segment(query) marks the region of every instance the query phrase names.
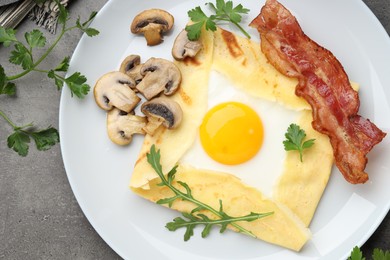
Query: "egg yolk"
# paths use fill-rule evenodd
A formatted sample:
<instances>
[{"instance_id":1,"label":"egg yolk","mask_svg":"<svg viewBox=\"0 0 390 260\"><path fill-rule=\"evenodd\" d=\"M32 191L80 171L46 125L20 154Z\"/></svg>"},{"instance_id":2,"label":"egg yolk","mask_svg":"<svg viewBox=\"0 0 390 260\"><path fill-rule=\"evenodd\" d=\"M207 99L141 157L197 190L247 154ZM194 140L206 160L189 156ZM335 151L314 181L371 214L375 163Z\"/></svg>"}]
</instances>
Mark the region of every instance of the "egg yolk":
<instances>
[{"instance_id":1,"label":"egg yolk","mask_svg":"<svg viewBox=\"0 0 390 260\"><path fill-rule=\"evenodd\" d=\"M206 114L200 127L200 137L203 148L208 155L214 160L223 164L234 165L242 163L252 158L259 150L263 142L263 138L264 134L261 120L255 111L248 106L237 102L226 102L218 105L209 110Z\"/></svg>"}]
</instances>

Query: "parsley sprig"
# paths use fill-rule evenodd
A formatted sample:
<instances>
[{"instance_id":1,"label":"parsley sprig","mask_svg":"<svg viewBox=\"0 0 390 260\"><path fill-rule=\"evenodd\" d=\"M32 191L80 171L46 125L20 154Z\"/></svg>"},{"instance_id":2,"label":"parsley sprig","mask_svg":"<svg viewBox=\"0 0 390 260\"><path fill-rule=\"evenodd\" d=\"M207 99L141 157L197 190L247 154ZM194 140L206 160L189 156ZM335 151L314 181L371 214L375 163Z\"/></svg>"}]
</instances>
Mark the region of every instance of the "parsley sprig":
<instances>
[{"instance_id":1,"label":"parsley sprig","mask_svg":"<svg viewBox=\"0 0 390 260\"><path fill-rule=\"evenodd\" d=\"M22 69L21 72L15 75L6 75L4 69L0 64L0 94L13 95L16 93L16 86L13 81L20 78L33 71L38 72L46 73L49 78L53 78L58 89L61 89L66 82L69 87L72 95L82 98L89 92L90 86L84 82L86 82L86 78L80 72L76 72L65 78L58 74L60 72L64 73L67 72L69 65L69 57L64 58L62 62L55 68L50 70L40 69L38 67L52 51L65 34L70 31L75 29L79 29L84 32L89 36L94 36L99 33L96 29L87 27L96 15L96 12L92 12L89 18L85 22L81 23L79 17L74 26L67 27L67 22L69 19L69 12L57 1L60 12L58 21L61 26L61 31L50 47L38 58L34 57L34 50L38 48L43 48L46 44L46 38L40 30L35 29L30 32L26 32L24 36L25 40L25 43L16 38L16 30L0 27L0 43L2 43L4 47L14 46L14 50L11 51L9 61L16 65L20 65Z\"/></svg>"},{"instance_id":2,"label":"parsley sprig","mask_svg":"<svg viewBox=\"0 0 390 260\"><path fill-rule=\"evenodd\" d=\"M384 251L380 249L376 248L373 251L372 255L372 259L375 260L390 260L390 253L388 250ZM366 258L364 257L362 252L359 247L355 246L351 252L351 254L348 258L347 260L365 260Z\"/></svg>"},{"instance_id":3,"label":"parsley sprig","mask_svg":"<svg viewBox=\"0 0 390 260\"><path fill-rule=\"evenodd\" d=\"M202 28L205 24L206 31L207 30L215 31L217 29L216 24L219 21L223 21L230 22L236 26L246 37L250 39L250 35L245 31L239 23L241 22L242 18L242 14L247 14L250 10L245 8L240 4L234 7L232 1L225 2L224 0L216 0L216 6L212 3L206 3L206 5L209 5L215 14L207 16L199 6L192 9L188 12L188 15L193 23L193 24L186 26L185 31L186 29L189 40L198 40L200 36Z\"/></svg>"},{"instance_id":4,"label":"parsley sprig","mask_svg":"<svg viewBox=\"0 0 390 260\"><path fill-rule=\"evenodd\" d=\"M287 140L283 141L284 146L285 151L293 151L295 150L299 152L300 156L300 161L303 162L303 150L311 147L314 143L315 139L311 139L306 141L303 141L306 136L306 135L305 131L295 124L290 124L285 135L286 139Z\"/></svg>"},{"instance_id":5,"label":"parsley sprig","mask_svg":"<svg viewBox=\"0 0 390 260\"><path fill-rule=\"evenodd\" d=\"M162 170L162 167L160 163L160 150L157 151L153 144L148 154L147 152L147 161L152 167L161 179L161 183L157 184L160 186L167 186L174 194L174 196L158 200L156 204L167 204L170 208L175 200L180 200L189 201L196 206L190 213L182 213L184 218L180 217L175 218L172 222L167 223L166 228L171 231L175 231L181 228L186 228L186 231L184 235L184 240L188 241L194 233L194 228L199 225L205 225L201 235L203 238L209 235L212 227L216 225L221 225L220 233L223 233L226 229L228 225L231 225L241 232L253 237L257 237L253 233L236 223L240 221L253 221L273 214L273 212L263 213L251 213L247 215L239 217L233 217L228 215L223 209L222 200L218 201L220 206L218 210L200 201L193 197L190 187L186 183L179 181L176 182L183 189L180 189L174 185L174 181L177 165L165 176ZM210 212L218 218L216 219L211 219L200 211Z\"/></svg>"},{"instance_id":6,"label":"parsley sprig","mask_svg":"<svg viewBox=\"0 0 390 260\"><path fill-rule=\"evenodd\" d=\"M38 49L44 48L47 42L46 38L40 30L36 29L24 34L24 40L19 40L16 36L16 30L12 29L8 29L0 26L0 43L5 47L13 47L9 57L9 62L16 65L20 66L21 71L14 75L7 75L2 65L0 65L0 95L11 96L16 95L16 86L15 81L23 77L32 72L44 73L53 80L59 91L66 84L69 88L72 96L83 98L88 94L90 87L87 83L86 77L79 72L75 72L68 76L64 76L68 70L70 57L65 57L54 69L46 69L40 68L42 63L58 44L65 34L73 30L78 29L90 36L95 36L99 34L99 31L89 26L97 13L93 11L85 22L81 22L79 17L73 26L68 26L69 14L63 5L58 0L54 0L59 8L59 15L58 22L61 29L58 35L52 44L40 55L36 55ZM27 156L29 145L31 137L35 142L38 150L46 150L55 144L59 142L58 132L55 128L51 127L41 130L36 130L32 123L22 126L17 126L7 117L3 111L0 111L0 115L13 129L13 133L7 138L8 147L12 149L22 156Z\"/></svg>"},{"instance_id":7,"label":"parsley sprig","mask_svg":"<svg viewBox=\"0 0 390 260\"><path fill-rule=\"evenodd\" d=\"M36 145L36 148L40 151L44 151L50 149L54 145L59 142L59 135L58 131L54 128L50 126L45 129L38 130L34 127L32 123L26 124L28 125L18 126L11 121L4 113L4 112L0 110L0 116L4 118L7 123L13 128L13 132L7 139L7 145L21 156L26 156L28 153L30 140L33 139Z\"/></svg>"}]
</instances>

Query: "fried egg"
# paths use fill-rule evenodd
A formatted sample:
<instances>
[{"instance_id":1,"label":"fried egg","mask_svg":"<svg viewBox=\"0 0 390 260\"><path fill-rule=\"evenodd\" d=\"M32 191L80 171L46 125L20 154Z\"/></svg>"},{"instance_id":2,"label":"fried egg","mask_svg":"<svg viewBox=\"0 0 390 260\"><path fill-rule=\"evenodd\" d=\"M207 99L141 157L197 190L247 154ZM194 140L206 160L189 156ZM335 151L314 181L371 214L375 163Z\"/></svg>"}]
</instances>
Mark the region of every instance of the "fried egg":
<instances>
[{"instance_id":1,"label":"fried egg","mask_svg":"<svg viewBox=\"0 0 390 260\"><path fill-rule=\"evenodd\" d=\"M236 87L233 82L217 71L212 71L210 75L208 99L208 111L204 117L194 144L181 159L179 163L232 174L241 179L244 183L261 191L265 195L271 198L274 184L282 173L286 152L283 146L284 135L289 125L298 120L300 112L288 109L275 102L255 97Z\"/></svg>"}]
</instances>

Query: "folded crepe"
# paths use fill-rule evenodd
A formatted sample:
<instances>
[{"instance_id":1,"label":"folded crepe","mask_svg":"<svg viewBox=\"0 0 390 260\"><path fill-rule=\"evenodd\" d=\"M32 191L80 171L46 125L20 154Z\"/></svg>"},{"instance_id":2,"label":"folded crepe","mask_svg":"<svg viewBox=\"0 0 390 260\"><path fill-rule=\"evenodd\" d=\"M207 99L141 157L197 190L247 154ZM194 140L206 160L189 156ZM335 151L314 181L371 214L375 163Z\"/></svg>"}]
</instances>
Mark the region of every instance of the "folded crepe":
<instances>
[{"instance_id":1,"label":"folded crepe","mask_svg":"<svg viewBox=\"0 0 390 260\"><path fill-rule=\"evenodd\" d=\"M270 65L260 49L260 44L239 36L219 28L216 32L203 31L200 40L204 46L195 58L175 62L181 71L183 80L179 91L172 98L181 105L183 112L183 120L179 128L172 130L161 128L152 136L146 135L131 177L130 188L137 194L153 202L174 195L167 187L158 186L159 178L147 161L146 156L153 144L161 151L161 163L164 173L168 173L174 166L178 165L175 181L185 182L191 189L193 196L206 204L218 209L220 200L223 201L224 211L231 216L243 216L253 212L260 213L273 212L272 215L250 222L239 222L238 224L250 231L259 239L294 250L299 251L310 238L309 226L329 178L333 161L332 150L327 137L313 130L311 126L312 119L310 107L305 101L294 94L296 84L296 80L284 76ZM298 124L305 130L308 139L316 139L314 147L305 150L304 163L301 164L298 153L286 153L283 172L274 187L273 197L267 197L259 190L245 184L238 178L227 172L219 172L208 170L206 165L193 166L181 163L180 159L193 144L207 109L209 75L212 69L222 73L233 82L235 86L253 96L276 102L282 106L299 111L300 115ZM183 212L190 212L195 206L187 201L176 200L170 208ZM320 160L322 167L317 167ZM234 227L227 226L234 231Z\"/></svg>"}]
</instances>

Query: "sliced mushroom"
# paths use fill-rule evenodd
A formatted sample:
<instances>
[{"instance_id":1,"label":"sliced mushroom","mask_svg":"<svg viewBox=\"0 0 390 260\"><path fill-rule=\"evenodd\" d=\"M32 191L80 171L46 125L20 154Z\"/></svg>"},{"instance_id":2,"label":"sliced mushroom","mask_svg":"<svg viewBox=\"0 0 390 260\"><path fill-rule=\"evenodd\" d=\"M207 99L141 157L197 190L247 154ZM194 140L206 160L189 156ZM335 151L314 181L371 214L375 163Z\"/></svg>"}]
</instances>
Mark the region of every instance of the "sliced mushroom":
<instances>
[{"instance_id":1,"label":"sliced mushroom","mask_svg":"<svg viewBox=\"0 0 390 260\"><path fill-rule=\"evenodd\" d=\"M141 61L141 59L139 55L128 55L122 62L119 71L126 74L133 79L134 79L136 85L140 82L141 82L143 77L140 73L140 70L142 66Z\"/></svg>"},{"instance_id":2,"label":"sliced mushroom","mask_svg":"<svg viewBox=\"0 0 390 260\"><path fill-rule=\"evenodd\" d=\"M166 11L159 9L150 9L142 12L137 15L133 20L131 26L131 32L135 34L144 34L147 42L147 45L152 46L161 43L163 38L162 34L170 30L174 23L174 17Z\"/></svg>"},{"instance_id":3,"label":"sliced mushroom","mask_svg":"<svg viewBox=\"0 0 390 260\"><path fill-rule=\"evenodd\" d=\"M191 41L189 40L187 35L187 31L183 29L176 38L172 49L172 56L177 60L182 60L186 57L195 57L196 55L202 47L202 43L198 40L196 41Z\"/></svg>"},{"instance_id":4,"label":"sliced mushroom","mask_svg":"<svg viewBox=\"0 0 390 260\"><path fill-rule=\"evenodd\" d=\"M98 106L103 109L108 111L115 107L123 111L128 112L132 111L141 100L135 93L131 88L135 86L134 80L125 74L118 71L114 71L105 74L99 78L95 85L94 90L94 94L95 100Z\"/></svg>"},{"instance_id":5,"label":"sliced mushroom","mask_svg":"<svg viewBox=\"0 0 390 260\"><path fill-rule=\"evenodd\" d=\"M145 134L145 131L143 129L145 126L147 121L145 117L129 114L118 109L115 108L107 113L107 129L108 135L111 141L119 145L125 145L129 144L132 140L132 136L135 134Z\"/></svg>"},{"instance_id":6,"label":"sliced mushroom","mask_svg":"<svg viewBox=\"0 0 390 260\"><path fill-rule=\"evenodd\" d=\"M149 100L158 95L162 92L166 95L170 95L174 94L180 85L181 79L181 75L180 71L175 64L167 60L159 58L152 58L147 61L144 64L141 68L141 73L144 77L143 80L135 87Z\"/></svg>"},{"instance_id":7,"label":"sliced mushroom","mask_svg":"<svg viewBox=\"0 0 390 260\"><path fill-rule=\"evenodd\" d=\"M149 135L153 135L155 130L161 125L169 129L173 129L178 127L182 120L183 113L181 108L179 104L173 100L166 97L160 97L153 99L142 104L141 111L148 117L148 122L144 128L145 132L149 134Z\"/></svg>"}]
</instances>

